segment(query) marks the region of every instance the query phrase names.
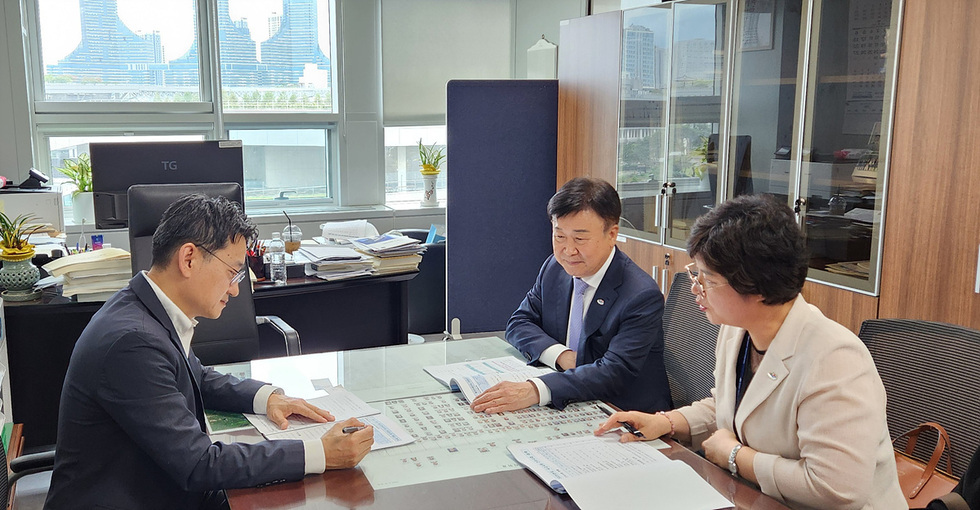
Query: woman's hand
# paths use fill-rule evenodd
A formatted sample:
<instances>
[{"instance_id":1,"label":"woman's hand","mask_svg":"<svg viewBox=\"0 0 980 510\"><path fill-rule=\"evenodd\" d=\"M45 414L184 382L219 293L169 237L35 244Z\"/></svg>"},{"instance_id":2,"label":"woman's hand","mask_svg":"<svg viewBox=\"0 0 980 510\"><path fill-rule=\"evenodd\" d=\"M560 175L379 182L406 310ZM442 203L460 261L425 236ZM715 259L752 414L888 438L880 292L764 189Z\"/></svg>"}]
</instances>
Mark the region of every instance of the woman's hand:
<instances>
[{"instance_id":1,"label":"woman's hand","mask_svg":"<svg viewBox=\"0 0 980 510\"><path fill-rule=\"evenodd\" d=\"M667 434L671 431L670 424L665 417L659 415L646 413L635 411L617 412L611 415L608 420L599 426L594 432L595 435L600 435L622 426L621 422L629 423L631 425L645 436L645 438L640 438L628 433L621 434L620 439L621 442L626 442L655 439Z\"/></svg>"}]
</instances>

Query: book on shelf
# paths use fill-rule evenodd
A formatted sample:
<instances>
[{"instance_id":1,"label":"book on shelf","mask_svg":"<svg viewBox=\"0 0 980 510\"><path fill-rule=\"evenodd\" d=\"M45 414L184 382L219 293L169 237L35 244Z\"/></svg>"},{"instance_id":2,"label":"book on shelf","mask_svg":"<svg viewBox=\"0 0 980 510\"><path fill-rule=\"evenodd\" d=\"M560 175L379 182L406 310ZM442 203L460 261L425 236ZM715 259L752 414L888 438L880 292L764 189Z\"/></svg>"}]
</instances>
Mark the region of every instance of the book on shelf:
<instances>
[{"instance_id":1,"label":"book on shelf","mask_svg":"<svg viewBox=\"0 0 980 510\"><path fill-rule=\"evenodd\" d=\"M505 357L424 367L423 369L437 380L454 391L460 391L467 402L472 402L477 396L496 384L503 381L520 382L552 372L551 368L543 367L533 367L525 364L523 360L510 356Z\"/></svg>"}]
</instances>

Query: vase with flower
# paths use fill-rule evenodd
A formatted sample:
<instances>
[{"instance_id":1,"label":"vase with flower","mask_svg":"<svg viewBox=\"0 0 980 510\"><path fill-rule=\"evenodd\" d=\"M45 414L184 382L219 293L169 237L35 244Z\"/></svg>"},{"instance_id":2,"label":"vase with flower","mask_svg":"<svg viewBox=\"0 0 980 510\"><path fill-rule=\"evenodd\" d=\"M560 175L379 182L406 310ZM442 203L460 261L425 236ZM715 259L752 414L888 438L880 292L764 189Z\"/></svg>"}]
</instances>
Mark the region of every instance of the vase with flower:
<instances>
[{"instance_id":1,"label":"vase with flower","mask_svg":"<svg viewBox=\"0 0 980 510\"><path fill-rule=\"evenodd\" d=\"M34 246L28 242L29 235L43 226L27 224L35 219L32 215L20 215L12 219L0 211L0 258L3 262L3 266L0 270L0 286L7 290L2 292L3 299L11 301L25 301L34 299L41 294L33 290L33 286L39 279L39 269L31 263L35 252Z\"/></svg>"},{"instance_id":2,"label":"vase with flower","mask_svg":"<svg viewBox=\"0 0 980 510\"><path fill-rule=\"evenodd\" d=\"M445 159L444 147L436 148L435 142L430 146L423 145L421 138L418 143L418 147L421 166L420 172L423 178L423 198L420 205L424 207L433 207L438 206L438 201L436 189L436 182L441 170L441 166Z\"/></svg>"}]
</instances>

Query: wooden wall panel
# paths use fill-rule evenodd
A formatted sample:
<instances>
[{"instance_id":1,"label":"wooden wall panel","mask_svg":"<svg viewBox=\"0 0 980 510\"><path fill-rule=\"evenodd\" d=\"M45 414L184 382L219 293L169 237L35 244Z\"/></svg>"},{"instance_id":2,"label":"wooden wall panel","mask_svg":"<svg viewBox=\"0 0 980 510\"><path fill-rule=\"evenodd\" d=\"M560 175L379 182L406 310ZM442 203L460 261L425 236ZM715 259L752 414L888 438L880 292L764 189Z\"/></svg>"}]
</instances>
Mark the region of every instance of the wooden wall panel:
<instances>
[{"instance_id":1,"label":"wooden wall panel","mask_svg":"<svg viewBox=\"0 0 980 510\"><path fill-rule=\"evenodd\" d=\"M879 298L818 283L808 281L804 284L802 295L807 302L816 306L822 311L824 315L848 328L856 334L860 331L861 323L865 320L877 318Z\"/></svg>"},{"instance_id":2,"label":"wooden wall panel","mask_svg":"<svg viewBox=\"0 0 980 510\"><path fill-rule=\"evenodd\" d=\"M621 11L613 11L571 20L561 26L558 75L559 83L558 163L556 189L569 179L579 176L596 176L615 185L619 119L620 34Z\"/></svg>"},{"instance_id":3,"label":"wooden wall panel","mask_svg":"<svg viewBox=\"0 0 980 510\"><path fill-rule=\"evenodd\" d=\"M980 157L980 50L980 2L956 0L906 0L903 28L884 233L879 316L922 319L952 323L980 329L980 295L974 293L978 261L980 205L980 171L976 168Z\"/></svg>"}]
</instances>

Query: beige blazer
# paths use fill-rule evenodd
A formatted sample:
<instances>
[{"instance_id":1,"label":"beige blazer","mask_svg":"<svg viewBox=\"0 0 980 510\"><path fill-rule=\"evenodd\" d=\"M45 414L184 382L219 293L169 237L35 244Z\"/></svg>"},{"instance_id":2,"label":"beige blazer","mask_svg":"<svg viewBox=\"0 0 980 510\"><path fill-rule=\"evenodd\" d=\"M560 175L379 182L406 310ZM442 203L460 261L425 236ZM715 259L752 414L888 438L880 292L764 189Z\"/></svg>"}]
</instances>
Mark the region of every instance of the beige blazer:
<instances>
[{"instance_id":1,"label":"beige blazer","mask_svg":"<svg viewBox=\"0 0 980 510\"><path fill-rule=\"evenodd\" d=\"M710 397L678 410L690 424L694 444L698 445L718 428L734 429L741 442L757 451L753 466L762 491L796 509L908 509L899 485L885 414L885 390L867 348L851 331L824 316L819 310L798 296L764 357L735 415L736 365L744 330L728 326L721 327L716 347L715 388Z\"/></svg>"}]
</instances>

